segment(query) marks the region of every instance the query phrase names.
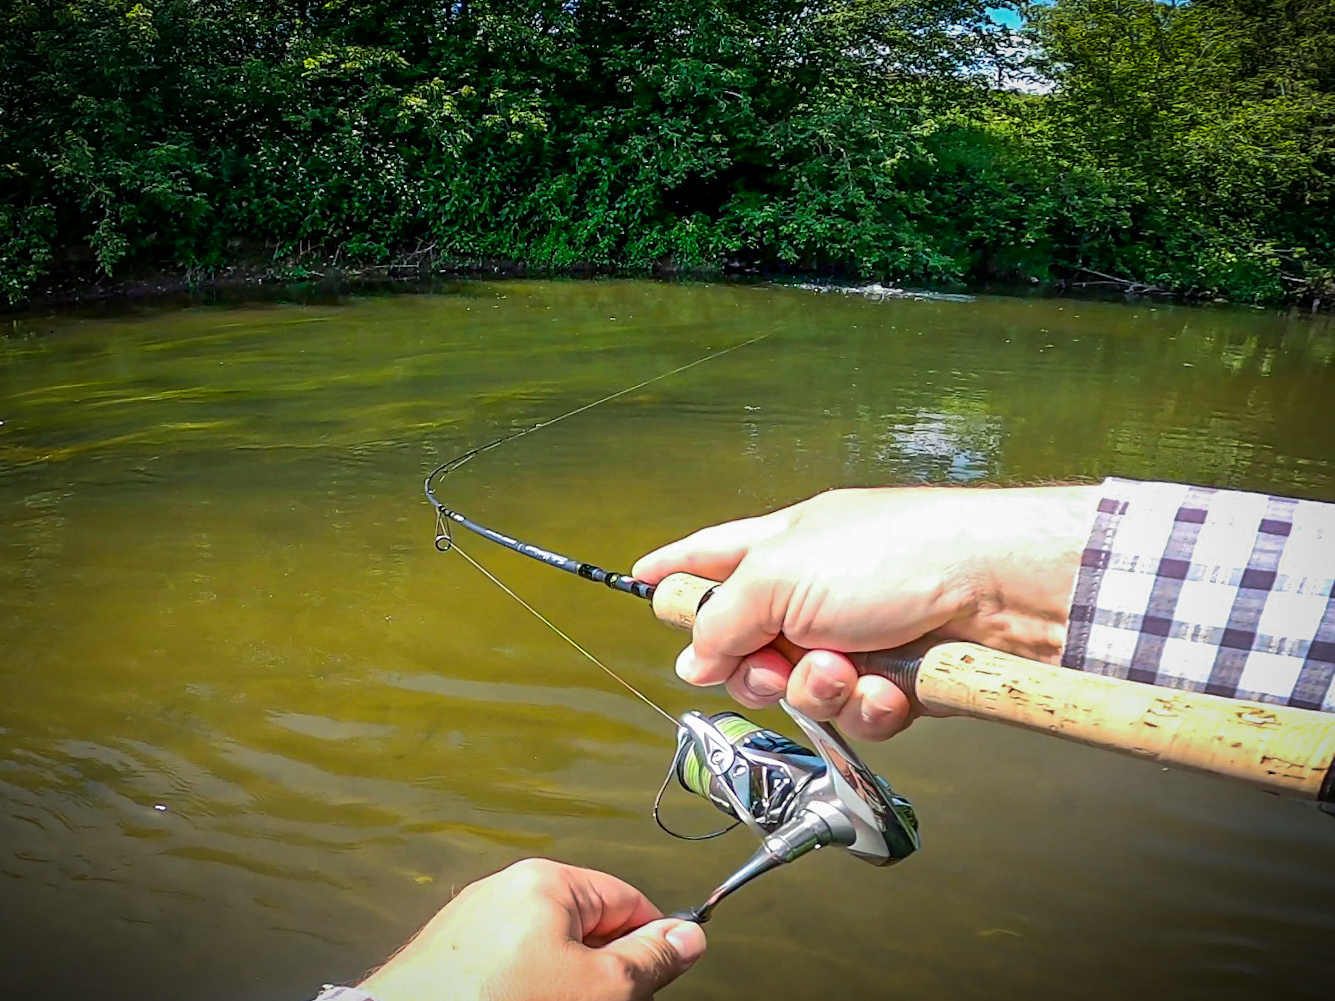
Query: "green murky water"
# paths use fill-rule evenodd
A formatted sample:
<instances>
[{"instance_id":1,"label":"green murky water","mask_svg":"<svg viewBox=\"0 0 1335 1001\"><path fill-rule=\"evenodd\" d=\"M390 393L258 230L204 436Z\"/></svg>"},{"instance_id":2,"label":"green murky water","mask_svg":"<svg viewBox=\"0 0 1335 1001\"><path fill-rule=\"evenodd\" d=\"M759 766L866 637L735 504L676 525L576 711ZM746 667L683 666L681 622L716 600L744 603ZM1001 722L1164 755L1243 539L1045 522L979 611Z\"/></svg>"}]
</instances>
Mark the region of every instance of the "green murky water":
<instances>
[{"instance_id":1,"label":"green murky water","mask_svg":"<svg viewBox=\"0 0 1335 1001\"><path fill-rule=\"evenodd\" d=\"M876 302L794 289L608 283L463 285L447 294L20 321L0 349L0 979L15 998L299 1001L378 962L463 883L527 854L605 868L641 886L666 909L694 903L752 848L743 833L704 846L673 842L654 828L647 809L673 744L662 721L583 662L459 559L435 553L419 480L441 458L759 333L771 338L480 457L447 482L453 505L504 530L615 567L688 530L843 484L1045 480L1119 472L1335 499L1335 331L1329 321L1244 311L1005 299ZM930 720L866 755L918 807L926 847L905 865L882 871L828 851L766 878L725 904L710 929L711 953L668 997L906 999L1326 998L1335 936L1335 820L1292 802L992 725ZM669 671L680 642L639 603L475 543L469 550L671 711L725 708L724 696L687 689ZM679 799L683 824L710 819Z\"/></svg>"}]
</instances>

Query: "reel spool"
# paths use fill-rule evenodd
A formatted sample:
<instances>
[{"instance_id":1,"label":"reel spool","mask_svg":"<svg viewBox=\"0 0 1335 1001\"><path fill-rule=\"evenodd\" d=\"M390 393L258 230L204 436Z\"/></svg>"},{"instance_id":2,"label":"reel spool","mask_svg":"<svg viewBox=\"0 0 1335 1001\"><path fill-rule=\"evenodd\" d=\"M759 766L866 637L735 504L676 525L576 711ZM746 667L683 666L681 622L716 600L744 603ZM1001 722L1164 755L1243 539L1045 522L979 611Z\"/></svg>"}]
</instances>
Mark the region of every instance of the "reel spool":
<instances>
[{"instance_id":1,"label":"reel spool","mask_svg":"<svg viewBox=\"0 0 1335 1001\"><path fill-rule=\"evenodd\" d=\"M739 822L745 821L736 811L731 791L749 816L764 830L771 830L789 817L796 793L809 779L824 770L824 762L816 753L775 731L766 729L733 712L722 712L709 717L708 722L747 763L747 775L730 776L727 785L705 765L700 747L693 743L687 743L676 757L672 773L683 788L705 799Z\"/></svg>"},{"instance_id":2,"label":"reel spool","mask_svg":"<svg viewBox=\"0 0 1335 1001\"><path fill-rule=\"evenodd\" d=\"M869 863L883 867L900 860L919 848L917 821L911 804L869 769L838 731L780 702L814 746L814 750L728 711L708 717L692 711L679 718L677 750L654 804L654 817L665 831L681 839L696 840L717 836L738 825L700 837L683 836L664 825L659 814L662 798L673 777L686 790L704 798L758 835L763 844L750 860L723 882L700 908L676 916L704 923L720 900L759 875L825 845L836 844Z\"/></svg>"}]
</instances>

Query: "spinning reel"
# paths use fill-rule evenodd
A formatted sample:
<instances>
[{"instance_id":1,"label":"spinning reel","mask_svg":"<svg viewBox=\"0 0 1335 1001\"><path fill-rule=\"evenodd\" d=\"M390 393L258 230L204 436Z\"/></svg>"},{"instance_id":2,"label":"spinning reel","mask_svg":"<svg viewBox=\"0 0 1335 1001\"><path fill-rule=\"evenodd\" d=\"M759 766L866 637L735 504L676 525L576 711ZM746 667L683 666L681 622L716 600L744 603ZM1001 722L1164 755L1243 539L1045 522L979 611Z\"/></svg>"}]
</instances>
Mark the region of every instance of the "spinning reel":
<instances>
[{"instance_id":1,"label":"spinning reel","mask_svg":"<svg viewBox=\"0 0 1335 1001\"><path fill-rule=\"evenodd\" d=\"M679 718L676 753L654 803L654 816L662 828L680 839L697 840L717 836L743 823L762 840L754 855L715 889L700 907L674 916L702 923L708 920L715 906L724 898L762 874L828 844L840 845L857 857L879 867L899 862L921 846L913 806L868 767L833 726L815 721L783 701L779 703L814 746L815 751L729 711L709 717L690 711ZM704 798L737 821L729 827L702 837L683 836L663 825L659 806L674 776L683 788Z\"/></svg>"}]
</instances>

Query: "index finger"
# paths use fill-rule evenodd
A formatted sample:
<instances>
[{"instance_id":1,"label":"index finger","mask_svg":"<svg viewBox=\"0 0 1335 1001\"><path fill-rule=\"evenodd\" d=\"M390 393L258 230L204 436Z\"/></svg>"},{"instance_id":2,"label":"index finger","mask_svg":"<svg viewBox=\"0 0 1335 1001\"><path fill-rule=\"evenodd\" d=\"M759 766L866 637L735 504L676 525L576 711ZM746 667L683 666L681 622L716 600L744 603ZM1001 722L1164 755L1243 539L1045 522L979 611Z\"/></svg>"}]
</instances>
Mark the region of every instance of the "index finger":
<instances>
[{"instance_id":1,"label":"index finger","mask_svg":"<svg viewBox=\"0 0 1335 1001\"><path fill-rule=\"evenodd\" d=\"M692 644L678 661L678 675L691 684L703 687L727 681L745 657L773 643L782 632L782 618L775 611L787 602L776 601L776 593L782 588L778 582L748 571L749 564L744 564L737 572L716 588L697 614L692 632Z\"/></svg>"},{"instance_id":2,"label":"index finger","mask_svg":"<svg viewBox=\"0 0 1335 1001\"><path fill-rule=\"evenodd\" d=\"M783 530L787 519L780 518L782 511L766 515L729 522L705 528L643 556L633 565L631 576L650 584L656 584L671 573L686 572L720 581L731 575L753 546Z\"/></svg>"}]
</instances>

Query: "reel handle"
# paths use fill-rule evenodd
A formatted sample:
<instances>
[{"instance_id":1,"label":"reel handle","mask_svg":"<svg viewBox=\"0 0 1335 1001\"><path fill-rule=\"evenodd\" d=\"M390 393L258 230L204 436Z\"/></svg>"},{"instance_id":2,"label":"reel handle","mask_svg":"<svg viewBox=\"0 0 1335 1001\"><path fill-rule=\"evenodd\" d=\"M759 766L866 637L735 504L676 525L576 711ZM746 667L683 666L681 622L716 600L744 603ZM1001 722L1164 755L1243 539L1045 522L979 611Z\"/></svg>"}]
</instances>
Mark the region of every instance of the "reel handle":
<instances>
[{"instance_id":1,"label":"reel handle","mask_svg":"<svg viewBox=\"0 0 1335 1001\"><path fill-rule=\"evenodd\" d=\"M863 672L884 674L928 712L998 721L1156 762L1240 781L1264 790L1304 799L1335 803L1335 714L1193 693L1065 669L964 642L943 642L918 651L907 648L849 655ZM663 579L651 598L657 618L686 631L719 583L680 572ZM774 645L794 663L803 651L782 637Z\"/></svg>"}]
</instances>

